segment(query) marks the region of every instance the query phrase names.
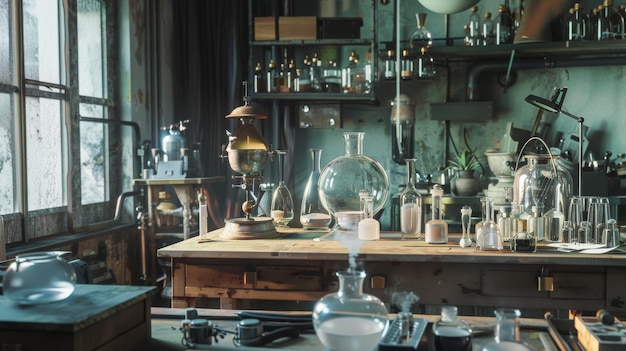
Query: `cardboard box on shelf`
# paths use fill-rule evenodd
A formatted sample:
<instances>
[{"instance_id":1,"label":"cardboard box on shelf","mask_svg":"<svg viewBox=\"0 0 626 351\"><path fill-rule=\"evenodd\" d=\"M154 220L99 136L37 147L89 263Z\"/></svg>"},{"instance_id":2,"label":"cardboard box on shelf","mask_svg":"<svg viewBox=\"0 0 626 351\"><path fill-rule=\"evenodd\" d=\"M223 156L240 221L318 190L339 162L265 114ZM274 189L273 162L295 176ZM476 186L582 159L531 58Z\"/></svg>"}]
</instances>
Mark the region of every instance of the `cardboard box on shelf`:
<instances>
[{"instance_id":1,"label":"cardboard box on shelf","mask_svg":"<svg viewBox=\"0 0 626 351\"><path fill-rule=\"evenodd\" d=\"M317 39L318 26L317 25L317 17L313 16L291 16L287 17L279 17L278 22L278 40L306 40Z\"/></svg>"},{"instance_id":2,"label":"cardboard box on shelf","mask_svg":"<svg viewBox=\"0 0 626 351\"><path fill-rule=\"evenodd\" d=\"M254 17L254 40L260 41L261 40L277 40L276 25L276 17Z\"/></svg>"}]
</instances>

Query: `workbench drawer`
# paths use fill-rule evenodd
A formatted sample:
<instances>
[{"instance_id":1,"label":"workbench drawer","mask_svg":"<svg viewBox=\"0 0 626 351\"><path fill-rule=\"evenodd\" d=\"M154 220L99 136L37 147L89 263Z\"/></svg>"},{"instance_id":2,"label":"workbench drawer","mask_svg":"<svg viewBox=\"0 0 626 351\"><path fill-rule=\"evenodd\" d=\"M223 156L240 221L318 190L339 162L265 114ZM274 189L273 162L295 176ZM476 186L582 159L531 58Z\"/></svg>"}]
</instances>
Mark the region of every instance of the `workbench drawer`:
<instances>
[{"instance_id":1,"label":"workbench drawer","mask_svg":"<svg viewBox=\"0 0 626 351\"><path fill-rule=\"evenodd\" d=\"M186 267L186 285L193 287L239 288L263 290L281 290L318 291L322 289L323 283L323 271L321 267L307 266L258 265L254 267L247 267L244 265L196 265L188 264Z\"/></svg>"},{"instance_id":2,"label":"workbench drawer","mask_svg":"<svg viewBox=\"0 0 626 351\"><path fill-rule=\"evenodd\" d=\"M553 281L553 291L539 291L538 286L538 270L523 271L501 270L483 270L481 273L481 290L484 295L489 296L514 297L539 297L543 296L555 299L603 299L605 295L605 276L604 272L555 272L550 275Z\"/></svg>"}]
</instances>

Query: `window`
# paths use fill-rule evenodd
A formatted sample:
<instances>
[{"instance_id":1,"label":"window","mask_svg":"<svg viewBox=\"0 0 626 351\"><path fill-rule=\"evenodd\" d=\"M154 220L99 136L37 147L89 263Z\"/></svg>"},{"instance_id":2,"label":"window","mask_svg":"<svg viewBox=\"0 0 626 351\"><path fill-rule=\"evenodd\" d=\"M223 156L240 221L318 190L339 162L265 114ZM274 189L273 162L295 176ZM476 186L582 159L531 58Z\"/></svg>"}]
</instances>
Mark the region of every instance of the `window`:
<instances>
[{"instance_id":1,"label":"window","mask_svg":"<svg viewBox=\"0 0 626 351\"><path fill-rule=\"evenodd\" d=\"M76 227L110 218L113 212L111 195L120 191L114 181L122 178L120 164L123 157L132 157L132 149L124 151L117 141L121 133L111 119L116 117L115 88L117 84L112 66L115 28L112 1L98 0L0 0L0 215L14 221L25 220L25 233L9 233L8 243L24 242L39 237L66 232ZM21 12L21 18L14 17Z\"/></svg>"}]
</instances>

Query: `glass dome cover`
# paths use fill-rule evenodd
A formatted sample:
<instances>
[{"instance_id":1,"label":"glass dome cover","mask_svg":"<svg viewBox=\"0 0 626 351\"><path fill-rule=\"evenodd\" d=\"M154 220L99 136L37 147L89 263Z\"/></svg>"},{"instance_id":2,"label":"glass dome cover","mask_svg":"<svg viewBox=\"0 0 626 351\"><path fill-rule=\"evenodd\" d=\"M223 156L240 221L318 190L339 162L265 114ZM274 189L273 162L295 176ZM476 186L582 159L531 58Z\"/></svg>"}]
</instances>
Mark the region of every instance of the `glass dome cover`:
<instances>
[{"instance_id":1,"label":"glass dome cover","mask_svg":"<svg viewBox=\"0 0 626 351\"><path fill-rule=\"evenodd\" d=\"M343 134L345 145L345 154L330 161L322 170L319 181L319 195L323 206L334 216L339 212L361 212L361 206L359 193L363 190L367 191L373 198L373 213L379 212L384 206L389 194L389 180L384 168L376 161L370 157L363 155L363 132L347 132Z\"/></svg>"}]
</instances>

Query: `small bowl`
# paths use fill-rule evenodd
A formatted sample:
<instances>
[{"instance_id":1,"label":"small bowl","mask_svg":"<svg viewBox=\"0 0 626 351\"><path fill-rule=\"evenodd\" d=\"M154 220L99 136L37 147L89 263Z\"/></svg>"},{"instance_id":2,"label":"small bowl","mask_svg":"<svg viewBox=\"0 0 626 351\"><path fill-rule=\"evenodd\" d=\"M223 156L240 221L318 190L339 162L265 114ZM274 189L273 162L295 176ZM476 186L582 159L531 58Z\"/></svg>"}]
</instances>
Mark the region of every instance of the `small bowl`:
<instances>
[{"instance_id":1,"label":"small bowl","mask_svg":"<svg viewBox=\"0 0 626 351\"><path fill-rule=\"evenodd\" d=\"M433 12L444 14L448 14L457 13L466 10L475 5L480 1L478 0L419 0L420 3L429 10Z\"/></svg>"}]
</instances>

